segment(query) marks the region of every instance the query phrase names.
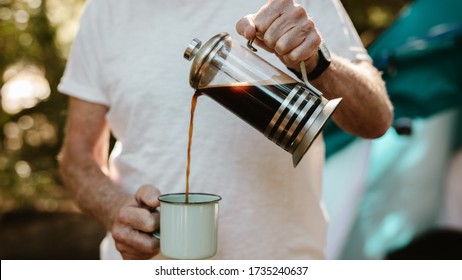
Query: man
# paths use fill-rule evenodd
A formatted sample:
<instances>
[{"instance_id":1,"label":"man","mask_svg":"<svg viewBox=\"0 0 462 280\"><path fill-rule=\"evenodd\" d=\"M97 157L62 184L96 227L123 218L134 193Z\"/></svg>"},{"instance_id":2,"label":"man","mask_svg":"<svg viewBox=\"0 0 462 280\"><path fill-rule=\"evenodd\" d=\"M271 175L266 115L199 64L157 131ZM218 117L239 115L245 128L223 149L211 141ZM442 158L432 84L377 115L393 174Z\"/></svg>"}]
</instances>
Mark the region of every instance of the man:
<instances>
[{"instance_id":1,"label":"man","mask_svg":"<svg viewBox=\"0 0 462 280\"><path fill-rule=\"evenodd\" d=\"M160 193L183 192L190 99L193 92L188 83L189 64L181 57L191 38L197 37L205 40L225 30L235 38L240 36L231 32L236 21L236 29L246 40L256 36L255 44L275 54L258 52L279 68L300 71L299 63L303 60L311 77L317 72L311 83L320 89L328 99L343 97L343 101L333 118L346 131L362 137L372 138L381 136L391 124L392 110L379 73L372 66L345 12L338 1L304 1L302 6L290 0L270 1L156 1L149 0L119 1L100 0L88 2L60 89L70 97L67 131L61 158L61 171L65 184L70 188L81 208L101 221L110 231L101 246L101 257L133 259L164 258L159 252L159 242L149 234L159 227L159 212L149 210L160 206L157 197ZM324 149L323 138L319 136L295 170L292 166L290 155L263 137L256 131L208 98L199 99L196 115L191 168L191 192L217 193L223 198L220 204L218 259L320 259L324 257L323 249L327 222L320 199ZM322 38L332 52L332 63L326 64L318 51ZM117 140L108 163L109 130ZM253 15L242 16L255 11Z\"/></svg>"}]
</instances>

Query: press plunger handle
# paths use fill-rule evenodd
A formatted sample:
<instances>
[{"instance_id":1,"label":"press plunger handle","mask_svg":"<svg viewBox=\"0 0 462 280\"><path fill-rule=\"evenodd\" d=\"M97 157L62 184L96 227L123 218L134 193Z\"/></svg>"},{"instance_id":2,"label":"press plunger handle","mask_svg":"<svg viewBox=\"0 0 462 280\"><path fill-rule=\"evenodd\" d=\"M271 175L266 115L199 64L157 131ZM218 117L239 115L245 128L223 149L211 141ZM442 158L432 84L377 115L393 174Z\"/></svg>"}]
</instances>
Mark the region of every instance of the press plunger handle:
<instances>
[{"instance_id":1,"label":"press plunger handle","mask_svg":"<svg viewBox=\"0 0 462 280\"><path fill-rule=\"evenodd\" d=\"M306 71L306 67L304 62L303 59L300 63L301 72L304 83L317 95L320 97L322 96L322 92L316 89L312 86L311 85L308 80Z\"/></svg>"},{"instance_id":2,"label":"press plunger handle","mask_svg":"<svg viewBox=\"0 0 462 280\"><path fill-rule=\"evenodd\" d=\"M185 58L189 61L191 61L196 55L200 48L202 43L199 39L195 38L190 42L190 43L184 53L184 58Z\"/></svg>"}]
</instances>

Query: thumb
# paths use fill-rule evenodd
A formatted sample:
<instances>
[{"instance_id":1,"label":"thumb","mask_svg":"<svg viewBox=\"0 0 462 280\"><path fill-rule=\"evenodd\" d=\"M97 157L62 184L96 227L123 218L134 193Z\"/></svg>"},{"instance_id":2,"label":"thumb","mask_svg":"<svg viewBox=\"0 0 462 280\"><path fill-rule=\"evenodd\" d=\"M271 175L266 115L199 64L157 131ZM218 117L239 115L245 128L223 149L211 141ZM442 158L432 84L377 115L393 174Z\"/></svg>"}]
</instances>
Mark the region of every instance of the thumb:
<instances>
[{"instance_id":1,"label":"thumb","mask_svg":"<svg viewBox=\"0 0 462 280\"><path fill-rule=\"evenodd\" d=\"M256 28L254 20L254 14L250 14L242 18L237 22L236 27L236 31L245 38L249 40L255 37L256 33Z\"/></svg>"},{"instance_id":2,"label":"thumb","mask_svg":"<svg viewBox=\"0 0 462 280\"><path fill-rule=\"evenodd\" d=\"M135 195L135 198L138 204L149 208L153 208L157 207L161 204L160 203L157 198L160 194L160 192L158 189L151 185L142 185L138 190Z\"/></svg>"}]
</instances>

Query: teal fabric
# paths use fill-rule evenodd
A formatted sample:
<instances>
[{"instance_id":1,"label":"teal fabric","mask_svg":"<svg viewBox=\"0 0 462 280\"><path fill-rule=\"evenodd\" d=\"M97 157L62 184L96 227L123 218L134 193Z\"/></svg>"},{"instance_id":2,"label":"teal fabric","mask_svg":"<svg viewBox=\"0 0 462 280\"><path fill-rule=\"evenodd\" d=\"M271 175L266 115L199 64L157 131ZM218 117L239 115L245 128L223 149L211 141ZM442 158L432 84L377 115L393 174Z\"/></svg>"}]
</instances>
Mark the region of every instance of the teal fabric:
<instances>
[{"instance_id":1,"label":"teal fabric","mask_svg":"<svg viewBox=\"0 0 462 280\"><path fill-rule=\"evenodd\" d=\"M418 234L436 225L442 197L442 191L447 165L450 160L454 138L459 146L461 134L456 128L460 125L460 109L462 105L462 0L416 0L401 15L397 20L368 50L376 66L383 71L383 76L392 102L395 108L395 119L406 117L413 120L413 133L409 136L400 136L391 128L384 137L372 142L366 190L360 203L356 220L353 225L341 257L345 259L376 259L385 257L387 252L406 245Z\"/></svg>"},{"instance_id":2,"label":"teal fabric","mask_svg":"<svg viewBox=\"0 0 462 280\"><path fill-rule=\"evenodd\" d=\"M370 48L371 55L374 56L387 50L394 54L400 48L412 41L419 38L434 37L435 40L439 40L438 35L446 29L434 29L435 26L443 25L448 26L458 26L461 22L461 12L462 4L460 0L442 0L438 1L432 0L415 0L409 7L404 9L399 17L374 43Z\"/></svg>"},{"instance_id":3,"label":"teal fabric","mask_svg":"<svg viewBox=\"0 0 462 280\"><path fill-rule=\"evenodd\" d=\"M399 18L370 46L368 50L376 66L384 72L383 77L386 82L387 89L395 109L395 120L403 117L416 118L426 118L462 103L462 96L460 92L462 87L462 75L460 70L462 66L462 0L416 0L413 4L403 11ZM327 158L353 141L355 137L340 130L333 122L329 122L324 131Z\"/></svg>"},{"instance_id":4,"label":"teal fabric","mask_svg":"<svg viewBox=\"0 0 462 280\"><path fill-rule=\"evenodd\" d=\"M421 117L427 117L453 107L462 102L462 95L460 91L462 87L462 77L460 69L462 64L462 0L446 0L436 2L432 0L418 0L413 3L389 29L369 48L369 52L376 66L384 72L384 77L390 97L395 107L395 118L408 117L414 118Z\"/></svg>"}]
</instances>

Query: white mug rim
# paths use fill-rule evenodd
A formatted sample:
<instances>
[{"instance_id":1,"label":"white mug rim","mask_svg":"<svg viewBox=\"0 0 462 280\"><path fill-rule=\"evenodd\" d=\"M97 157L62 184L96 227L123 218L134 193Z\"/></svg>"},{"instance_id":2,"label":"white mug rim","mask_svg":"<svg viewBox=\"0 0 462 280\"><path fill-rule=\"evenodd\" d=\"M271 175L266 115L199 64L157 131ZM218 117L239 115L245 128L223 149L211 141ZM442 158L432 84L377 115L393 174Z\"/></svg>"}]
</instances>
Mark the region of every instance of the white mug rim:
<instances>
[{"instance_id":1,"label":"white mug rim","mask_svg":"<svg viewBox=\"0 0 462 280\"><path fill-rule=\"evenodd\" d=\"M158 201L169 204L185 205L189 205L193 204L196 205L211 204L216 203L222 199L221 196L215 194L205 193L190 193L187 195L194 196L208 196L211 198L205 201L188 201L188 204L184 201L173 201L167 200L169 196L170 197L184 196L187 194L183 192L184 193L173 193L163 194L158 197Z\"/></svg>"}]
</instances>

